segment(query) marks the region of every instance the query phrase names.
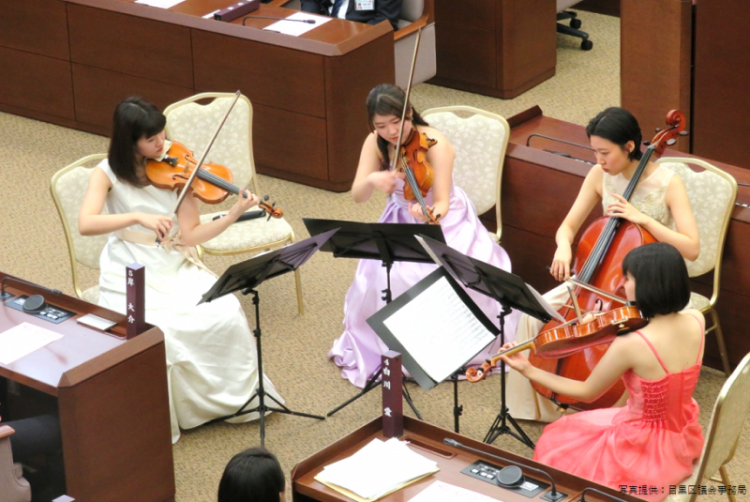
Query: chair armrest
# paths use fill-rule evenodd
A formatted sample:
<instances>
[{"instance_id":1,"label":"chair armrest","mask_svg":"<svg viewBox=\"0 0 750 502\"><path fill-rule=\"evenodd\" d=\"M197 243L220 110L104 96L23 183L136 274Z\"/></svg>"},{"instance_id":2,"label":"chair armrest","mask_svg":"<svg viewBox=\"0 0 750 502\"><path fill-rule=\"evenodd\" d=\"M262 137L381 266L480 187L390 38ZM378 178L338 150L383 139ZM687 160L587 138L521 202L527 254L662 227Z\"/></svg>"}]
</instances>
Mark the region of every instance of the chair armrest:
<instances>
[{"instance_id":1,"label":"chair armrest","mask_svg":"<svg viewBox=\"0 0 750 502\"><path fill-rule=\"evenodd\" d=\"M15 433L14 429L7 425L3 425L1 426L0 427L0 439L11 436L11 435L16 434Z\"/></svg>"},{"instance_id":2,"label":"chair armrest","mask_svg":"<svg viewBox=\"0 0 750 502\"><path fill-rule=\"evenodd\" d=\"M423 13L419 18L407 26L394 32L394 43L401 39L407 37L416 32L421 28L425 28L426 26L435 22L434 9L434 0L425 0Z\"/></svg>"}]
</instances>

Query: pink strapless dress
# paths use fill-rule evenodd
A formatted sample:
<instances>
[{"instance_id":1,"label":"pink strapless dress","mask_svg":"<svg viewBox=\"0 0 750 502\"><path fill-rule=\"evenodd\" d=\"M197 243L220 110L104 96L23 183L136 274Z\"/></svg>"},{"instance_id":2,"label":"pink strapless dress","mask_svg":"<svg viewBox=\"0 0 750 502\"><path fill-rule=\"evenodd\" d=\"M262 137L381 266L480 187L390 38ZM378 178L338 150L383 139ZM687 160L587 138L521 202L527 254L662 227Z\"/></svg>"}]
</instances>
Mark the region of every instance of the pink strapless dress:
<instances>
[{"instance_id":1,"label":"pink strapless dress","mask_svg":"<svg viewBox=\"0 0 750 502\"><path fill-rule=\"evenodd\" d=\"M651 381L643 380L630 370L622 376L630 397L625 407L594 410L566 416L546 426L534 452L534 460L618 490L638 486L638 496L651 501L661 501L670 494L670 485L678 485L693 472L693 461L700 457L704 442L701 426L698 421L699 408L692 395L698 380L701 366L700 359L693 366L677 373L669 373L651 343L637 331L655 355L667 374L660 379ZM640 487L648 487L647 494Z\"/></svg>"}]
</instances>

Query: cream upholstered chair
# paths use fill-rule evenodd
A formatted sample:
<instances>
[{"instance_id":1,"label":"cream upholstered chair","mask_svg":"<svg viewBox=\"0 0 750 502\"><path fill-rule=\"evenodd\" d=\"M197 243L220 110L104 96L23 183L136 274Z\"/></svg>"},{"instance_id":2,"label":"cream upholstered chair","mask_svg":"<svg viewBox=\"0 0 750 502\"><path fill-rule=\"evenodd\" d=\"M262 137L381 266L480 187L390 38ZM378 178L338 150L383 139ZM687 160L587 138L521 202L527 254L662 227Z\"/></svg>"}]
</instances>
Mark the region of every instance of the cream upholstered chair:
<instances>
[{"instance_id":1,"label":"cream upholstered chair","mask_svg":"<svg viewBox=\"0 0 750 502\"><path fill-rule=\"evenodd\" d=\"M195 152L196 158L201 156L213 134L235 96L233 93L202 93L170 105L163 111L167 119L166 132L169 139L183 144ZM247 188L259 196L263 195L258 185L252 147L252 105L245 96L241 96L223 126L207 157L206 162L220 164L229 168L234 176L233 184L240 188ZM202 244L201 248L208 254L229 255L248 253L254 254L281 247L294 241L294 234L290 225L282 218L260 218L234 224L217 237ZM299 314L304 311L299 270L295 270L295 279ZM203 223L226 211L200 215ZM210 101L200 105L199 101Z\"/></svg>"},{"instance_id":2,"label":"cream upholstered chair","mask_svg":"<svg viewBox=\"0 0 750 502\"><path fill-rule=\"evenodd\" d=\"M686 486L704 485L707 479L718 482L727 487L732 487L725 467L733 458L742 429L750 409L750 354L747 354L724 384L718 396L714 406L708 430L705 436L705 443L702 455L695 467L692 475L678 484ZM701 497L698 489L695 493L673 494L666 499L667 502L694 502ZM731 502L737 501L731 491L727 489L727 496ZM714 478L718 471L720 478Z\"/></svg>"},{"instance_id":3,"label":"cream upholstered chair","mask_svg":"<svg viewBox=\"0 0 750 502\"><path fill-rule=\"evenodd\" d=\"M94 304L98 303L99 293L99 288L98 284L84 290L81 285L82 273L81 266L94 270L99 270L99 258L108 239L108 235L88 236L81 235L78 229L78 218L83 199L88 187L91 174L94 167L107 157L107 154L94 154L82 158L59 171L53 176L51 183L51 192L64 228L70 256L75 292L78 297ZM103 210L103 214L107 213L106 205Z\"/></svg>"},{"instance_id":4,"label":"cream upholstered chair","mask_svg":"<svg viewBox=\"0 0 750 502\"><path fill-rule=\"evenodd\" d=\"M29 483L22 475L22 468L20 464L14 464L10 446L10 442L9 437L15 432L11 427L0 424L0 502L31 502L31 491Z\"/></svg>"},{"instance_id":5,"label":"cream upholstered chair","mask_svg":"<svg viewBox=\"0 0 750 502\"><path fill-rule=\"evenodd\" d=\"M705 161L693 158L675 158L663 157L658 162L678 174L685 185L692 210L699 230L700 240L700 253L698 258L692 262L685 260L690 277L696 277L714 270L713 291L710 299L695 292L691 293L691 304L709 316L711 321L706 333L715 332L725 373L729 375L731 370L719 318L715 308L720 290L721 263L726 234L736 198L737 190L736 180L730 175ZM688 163L700 167L703 171L697 172L689 167Z\"/></svg>"},{"instance_id":6,"label":"cream upholstered chair","mask_svg":"<svg viewBox=\"0 0 750 502\"><path fill-rule=\"evenodd\" d=\"M504 118L496 114L468 106L453 106L426 110L421 115L429 124L443 133L455 149L455 157L453 174L454 184L463 189L474 204L479 216L495 206L497 229L492 237L499 243L502 232L501 205L501 189L503 165L510 134L510 127Z\"/></svg>"}]
</instances>

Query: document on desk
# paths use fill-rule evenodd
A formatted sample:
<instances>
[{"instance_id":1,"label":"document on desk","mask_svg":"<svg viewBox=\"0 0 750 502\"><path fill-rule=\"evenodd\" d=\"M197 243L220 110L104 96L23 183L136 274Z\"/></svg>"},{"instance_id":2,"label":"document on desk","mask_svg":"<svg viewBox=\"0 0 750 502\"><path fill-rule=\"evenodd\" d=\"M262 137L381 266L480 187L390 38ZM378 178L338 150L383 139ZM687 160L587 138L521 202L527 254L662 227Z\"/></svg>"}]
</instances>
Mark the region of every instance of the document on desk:
<instances>
[{"instance_id":1,"label":"document on desk","mask_svg":"<svg viewBox=\"0 0 750 502\"><path fill-rule=\"evenodd\" d=\"M500 500L466 489L440 481L438 480L419 493L407 502L500 502Z\"/></svg>"},{"instance_id":2,"label":"document on desk","mask_svg":"<svg viewBox=\"0 0 750 502\"><path fill-rule=\"evenodd\" d=\"M25 356L63 337L63 335L53 331L27 323L22 323L1 333L0 334L0 363L8 365Z\"/></svg>"},{"instance_id":3,"label":"document on desk","mask_svg":"<svg viewBox=\"0 0 750 502\"><path fill-rule=\"evenodd\" d=\"M165 9L168 9L178 4L183 2L185 0L136 0L135 3L140 4L148 5L154 7Z\"/></svg>"},{"instance_id":4,"label":"document on desk","mask_svg":"<svg viewBox=\"0 0 750 502\"><path fill-rule=\"evenodd\" d=\"M263 28L264 30L273 31L292 36L299 36L317 27L330 21L332 18L314 15L302 12L297 12L287 17L285 21L279 21ZM312 23L299 21L311 20L315 22Z\"/></svg>"},{"instance_id":5,"label":"document on desk","mask_svg":"<svg viewBox=\"0 0 750 502\"><path fill-rule=\"evenodd\" d=\"M396 438L392 438L385 442L376 438L350 457L329 465L314 478L318 481L359 501L374 501L421 478L438 471L437 463L411 450L407 445Z\"/></svg>"}]
</instances>

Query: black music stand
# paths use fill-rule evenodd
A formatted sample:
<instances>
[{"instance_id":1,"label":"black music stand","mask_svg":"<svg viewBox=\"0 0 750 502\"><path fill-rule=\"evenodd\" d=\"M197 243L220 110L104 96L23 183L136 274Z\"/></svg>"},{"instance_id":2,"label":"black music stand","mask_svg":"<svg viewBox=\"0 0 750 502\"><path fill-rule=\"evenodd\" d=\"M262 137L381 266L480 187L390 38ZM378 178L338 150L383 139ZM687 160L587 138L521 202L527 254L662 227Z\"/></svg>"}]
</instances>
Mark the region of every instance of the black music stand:
<instances>
[{"instance_id":1,"label":"black music stand","mask_svg":"<svg viewBox=\"0 0 750 502\"><path fill-rule=\"evenodd\" d=\"M303 218L303 222L312 236L333 229L339 229L320 249L331 253L336 257L380 260L386 269L387 285L382 298L387 305L393 300L390 285L390 274L393 263L400 261L424 263L433 263L432 259L415 237L418 234L426 235L438 242L445 242L441 227L437 225L409 224L368 223ZM354 396L329 412L326 416L330 416L361 397L380 384L381 367L377 372L368 380L362 390ZM405 399L420 420L421 416L414 405L405 385L403 391Z\"/></svg>"},{"instance_id":2,"label":"black music stand","mask_svg":"<svg viewBox=\"0 0 750 502\"><path fill-rule=\"evenodd\" d=\"M556 312L531 288L519 277L486 263L467 256L439 242L426 237L418 237L435 261L446 269L454 278L465 286L492 298L501 303L502 311L498 316L501 345L505 344L504 319L514 308L546 323L557 316ZM531 448L536 447L510 414L506 404L505 363L501 361L501 409L483 441L490 444L499 436L508 433ZM517 434L507 426L506 420L510 422L519 434Z\"/></svg>"},{"instance_id":3,"label":"black music stand","mask_svg":"<svg viewBox=\"0 0 750 502\"><path fill-rule=\"evenodd\" d=\"M256 390L236 413L211 420L207 424L255 412L260 414L260 439L263 447L265 436L265 413L269 411L325 420L325 417L292 411L264 390L259 303L259 296L256 288L265 281L295 270L304 264L330 237L336 233L336 228L328 231L277 250L261 254L243 262L230 266L208 292L204 294L200 303L207 302L238 290L244 295L252 293L255 307L256 327L253 331L256 338L259 382ZM257 395L259 404L250 410L244 410ZM265 397L274 401L280 408L265 405Z\"/></svg>"}]
</instances>

